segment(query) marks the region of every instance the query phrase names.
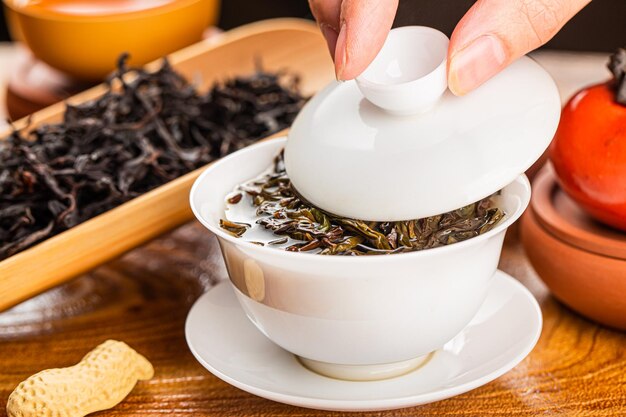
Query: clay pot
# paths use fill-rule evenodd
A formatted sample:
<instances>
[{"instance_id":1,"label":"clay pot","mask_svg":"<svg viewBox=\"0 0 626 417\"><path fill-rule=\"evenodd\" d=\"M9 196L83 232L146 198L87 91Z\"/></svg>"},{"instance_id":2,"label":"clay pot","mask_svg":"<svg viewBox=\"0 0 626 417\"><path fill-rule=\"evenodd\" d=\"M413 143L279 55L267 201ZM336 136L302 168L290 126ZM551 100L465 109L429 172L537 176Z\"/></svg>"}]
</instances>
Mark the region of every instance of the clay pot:
<instances>
[{"instance_id":1,"label":"clay pot","mask_svg":"<svg viewBox=\"0 0 626 417\"><path fill-rule=\"evenodd\" d=\"M522 218L521 229L522 242L533 266L555 297L574 310L591 319L606 325L626 330L626 233L611 229L593 220L562 191L558 185L551 165L547 165L541 171L533 183L533 195L530 207Z\"/></svg>"}]
</instances>

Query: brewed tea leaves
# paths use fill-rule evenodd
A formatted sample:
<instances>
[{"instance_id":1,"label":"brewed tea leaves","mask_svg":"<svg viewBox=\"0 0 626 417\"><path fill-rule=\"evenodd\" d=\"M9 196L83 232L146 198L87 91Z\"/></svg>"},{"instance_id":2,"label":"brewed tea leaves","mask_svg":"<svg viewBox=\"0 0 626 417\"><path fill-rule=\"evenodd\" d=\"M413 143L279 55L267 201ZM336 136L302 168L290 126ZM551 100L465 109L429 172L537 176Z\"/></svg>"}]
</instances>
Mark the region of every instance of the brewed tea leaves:
<instances>
[{"instance_id":1,"label":"brewed tea leaves","mask_svg":"<svg viewBox=\"0 0 626 417\"><path fill-rule=\"evenodd\" d=\"M259 71L247 77L238 77L216 85L206 94L201 94L165 61L158 71L150 73L140 69L126 69L124 56L119 63L119 69L108 81L108 91L96 100L79 105L67 105L62 123L44 125L30 131L14 131L6 140L0 141L0 260L74 226L201 166L289 126L306 100L298 93L296 77Z\"/></svg>"},{"instance_id":2,"label":"brewed tea leaves","mask_svg":"<svg viewBox=\"0 0 626 417\"><path fill-rule=\"evenodd\" d=\"M503 211L495 206L492 197L444 214L416 220L393 222L369 222L339 217L326 213L303 200L294 190L284 168L283 153L275 158L273 167L269 173L240 186L231 197L227 198L227 203L232 206L238 204L252 204L256 224L274 235L285 236L281 239L274 238L268 242L269 246L290 244L282 247L289 251L318 253L328 255L362 255L385 254L417 251L451 244L472 238L493 229L504 216ZM244 238L253 226L249 224L239 223L222 220L220 226L235 236ZM247 194L248 199L243 200L242 193Z\"/></svg>"}]
</instances>

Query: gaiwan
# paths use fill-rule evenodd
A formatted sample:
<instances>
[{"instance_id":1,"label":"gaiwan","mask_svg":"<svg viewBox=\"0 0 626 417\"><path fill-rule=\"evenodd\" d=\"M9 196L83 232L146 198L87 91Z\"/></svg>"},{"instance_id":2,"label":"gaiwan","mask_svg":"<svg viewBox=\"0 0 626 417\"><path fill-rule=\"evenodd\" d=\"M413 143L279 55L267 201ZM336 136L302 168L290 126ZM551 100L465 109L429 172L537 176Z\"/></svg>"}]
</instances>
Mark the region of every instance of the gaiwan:
<instances>
[{"instance_id":1,"label":"gaiwan","mask_svg":"<svg viewBox=\"0 0 626 417\"><path fill-rule=\"evenodd\" d=\"M483 302L496 271L506 229L521 216L530 199L530 186L523 173L545 151L557 127L561 103L554 82L540 66L524 57L468 96L455 97L445 88L447 38L437 30L421 27L394 28L374 62L357 81L333 82L306 104L293 124L288 137L256 144L237 152L210 166L196 181L189 197L197 219L217 236L238 301L254 325L272 341L293 354L311 370L332 377L355 380L389 378L417 368L470 322ZM386 256L321 256L379 254Z\"/></svg>"}]
</instances>

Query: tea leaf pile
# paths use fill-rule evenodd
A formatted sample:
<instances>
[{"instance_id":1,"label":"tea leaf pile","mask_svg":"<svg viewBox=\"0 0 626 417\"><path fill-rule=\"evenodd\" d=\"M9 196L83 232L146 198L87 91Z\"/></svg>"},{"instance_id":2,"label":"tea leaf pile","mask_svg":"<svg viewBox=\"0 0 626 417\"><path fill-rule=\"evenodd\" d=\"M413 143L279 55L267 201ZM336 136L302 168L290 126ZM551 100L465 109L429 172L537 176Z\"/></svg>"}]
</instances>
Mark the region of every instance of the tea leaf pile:
<instances>
[{"instance_id":1,"label":"tea leaf pile","mask_svg":"<svg viewBox=\"0 0 626 417\"><path fill-rule=\"evenodd\" d=\"M245 204L244 193L250 196L257 218L255 223L283 238L267 242L252 242L270 246L292 243L284 248L289 251L318 253L325 255L363 255L386 254L417 251L451 244L472 238L493 229L504 216L504 211L494 206L493 199L489 197L459 209L444 214L421 219L396 222L370 222L338 217L327 213L313 206L300 198L293 188L284 168L282 152L275 160L272 172L238 187L238 191L227 200L228 204ZM252 226L223 219L220 223L222 228L237 237L246 238L246 234Z\"/></svg>"},{"instance_id":2,"label":"tea leaf pile","mask_svg":"<svg viewBox=\"0 0 626 417\"><path fill-rule=\"evenodd\" d=\"M118 70L108 81L108 91L96 100L76 106L67 105L62 123L44 125L30 131L15 131L5 140L0 140L0 260L70 228L182 175L290 125L305 100L298 92L296 77L259 71L247 77L238 77L216 85L205 94L201 94L165 61L158 71L150 73L140 69L127 69L122 58Z\"/></svg>"}]
</instances>

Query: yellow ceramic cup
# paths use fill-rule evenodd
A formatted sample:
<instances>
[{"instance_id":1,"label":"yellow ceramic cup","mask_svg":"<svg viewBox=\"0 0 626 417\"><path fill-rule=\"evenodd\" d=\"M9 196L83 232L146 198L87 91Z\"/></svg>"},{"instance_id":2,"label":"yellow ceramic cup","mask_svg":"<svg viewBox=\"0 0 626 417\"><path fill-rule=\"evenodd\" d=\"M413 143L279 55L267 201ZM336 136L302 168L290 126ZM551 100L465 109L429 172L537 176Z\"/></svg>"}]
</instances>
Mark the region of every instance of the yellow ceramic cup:
<instances>
[{"instance_id":1,"label":"yellow ceramic cup","mask_svg":"<svg viewBox=\"0 0 626 417\"><path fill-rule=\"evenodd\" d=\"M37 58L51 66L79 79L99 81L114 69L117 59L121 53L127 52L131 54L130 65L142 65L201 40L203 31L211 24L215 23L219 7L219 0L178 0L159 5L152 8L116 14L96 15L84 15L66 14L59 12L42 12L41 8L33 9L22 5L25 0L4 0L11 22L10 28L13 36L25 42Z\"/></svg>"}]
</instances>

